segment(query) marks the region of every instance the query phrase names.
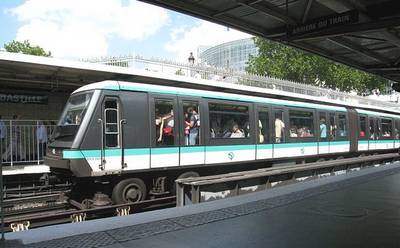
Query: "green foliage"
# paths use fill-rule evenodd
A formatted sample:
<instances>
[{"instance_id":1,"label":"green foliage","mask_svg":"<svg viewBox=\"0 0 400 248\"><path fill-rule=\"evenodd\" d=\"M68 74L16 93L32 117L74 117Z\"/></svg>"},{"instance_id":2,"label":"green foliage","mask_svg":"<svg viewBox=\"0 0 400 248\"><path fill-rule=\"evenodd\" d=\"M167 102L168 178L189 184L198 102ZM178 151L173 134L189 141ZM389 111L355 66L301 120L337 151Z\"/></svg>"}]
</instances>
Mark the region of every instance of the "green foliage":
<instances>
[{"instance_id":1,"label":"green foliage","mask_svg":"<svg viewBox=\"0 0 400 248\"><path fill-rule=\"evenodd\" d=\"M32 55L48 57L51 57L51 52L48 52L44 51L44 49L38 46L31 46L31 45L28 40L26 40L23 42L21 42L13 40L13 41L7 44L4 44L4 47L7 52L20 53Z\"/></svg>"},{"instance_id":2,"label":"green foliage","mask_svg":"<svg viewBox=\"0 0 400 248\"><path fill-rule=\"evenodd\" d=\"M255 43L259 50L258 56L251 57L248 64L247 71L254 74L263 75L309 84L315 85L348 92L354 90L360 93L368 92L373 89L383 89L387 80L375 75L364 72L339 63L333 62L325 58L307 53L298 49L286 46L282 44L270 41L260 38L255 38Z\"/></svg>"}]
</instances>

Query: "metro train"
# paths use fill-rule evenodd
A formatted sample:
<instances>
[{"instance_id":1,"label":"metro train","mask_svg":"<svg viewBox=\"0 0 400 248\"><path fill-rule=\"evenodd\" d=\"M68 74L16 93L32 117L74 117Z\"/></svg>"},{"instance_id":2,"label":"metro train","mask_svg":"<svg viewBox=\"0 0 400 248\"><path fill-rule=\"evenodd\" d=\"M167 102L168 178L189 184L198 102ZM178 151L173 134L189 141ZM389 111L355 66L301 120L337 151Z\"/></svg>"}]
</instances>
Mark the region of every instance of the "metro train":
<instances>
[{"instance_id":1,"label":"metro train","mask_svg":"<svg viewBox=\"0 0 400 248\"><path fill-rule=\"evenodd\" d=\"M73 92L66 105L49 144L45 163L55 175L73 178L79 200L89 199L99 192L111 198L114 203L119 203L140 201L150 196L155 196L173 192L174 180L177 178L216 173L223 171L244 170L259 166L272 166L284 163L302 163L387 152L392 152L400 147L399 133L400 125L400 115L394 111L337 104L321 101L317 102L304 99L284 99L280 96L254 96L251 92L227 93L217 91L118 81L104 81L84 86Z\"/></svg>"}]
</instances>

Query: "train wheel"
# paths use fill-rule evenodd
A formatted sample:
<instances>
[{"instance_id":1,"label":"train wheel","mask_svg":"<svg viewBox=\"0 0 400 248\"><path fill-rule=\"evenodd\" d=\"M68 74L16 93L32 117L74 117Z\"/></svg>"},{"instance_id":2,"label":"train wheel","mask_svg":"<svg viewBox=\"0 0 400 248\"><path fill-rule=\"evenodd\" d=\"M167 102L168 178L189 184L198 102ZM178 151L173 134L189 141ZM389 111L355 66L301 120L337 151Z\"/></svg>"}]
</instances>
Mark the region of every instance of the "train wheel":
<instances>
[{"instance_id":1,"label":"train wheel","mask_svg":"<svg viewBox=\"0 0 400 248\"><path fill-rule=\"evenodd\" d=\"M112 201L116 204L118 204L130 202L138 202L143 200L146 199L147 191L145 183L141 179L137 178L130 178L121 181L117 184L114 187L112 194Z\"/></svg>"}]
</instances>

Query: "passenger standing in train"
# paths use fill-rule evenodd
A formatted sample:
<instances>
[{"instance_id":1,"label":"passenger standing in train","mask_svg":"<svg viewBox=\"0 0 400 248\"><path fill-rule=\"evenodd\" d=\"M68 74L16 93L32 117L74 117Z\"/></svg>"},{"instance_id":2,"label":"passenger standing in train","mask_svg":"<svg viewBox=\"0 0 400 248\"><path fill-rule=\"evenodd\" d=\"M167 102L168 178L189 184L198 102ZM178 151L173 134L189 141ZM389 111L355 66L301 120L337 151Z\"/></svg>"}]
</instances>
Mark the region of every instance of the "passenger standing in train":
<instances>
[{"instance_id":1,"label":"passenger standing in train","mask_svg":"<svg viewBox=\"0 0 400 248\"><path fill-rule=\"evenodd\" d=\"M198 113L196 112L195 108L189 108L188 111L190 114L191 112L190 123L189 141L189 145L196 145L199 133L200 121L200 117Z\"/></svg>"},{"instance_id":2,"label":"passenger standing in train","mask_svg":"<svg viewBox=\"0 0 400 248\"><path fill-rule=\"evenodd\" d=\"M173 134L174 122L174 114L173 109L171 109L169 114L168 114L161 118L160 131L160 136L158 140L158 142L161 142L165 144L165 145L169 145L173 144L173 140L174 138Z\"/></svg>"},{"instance_id":3,"label":"passenger standing in train","mask_svg":"<svg viewBox=\"0 0 400 248\"><path fill-rule=\"evenodd\" d=\"M36 134L37 140L39 147L39 152L38 156L40 160L41 159L46 155L46 150L47 146L48 136L47 129L42 121L39 121L37 131L36 129Z\"/></svg>"},{"instance_id":4,"label":"passenger standing in train","mask_svg":"<svg viewBox=\"0 0 400 248\"><path fill-rule=\"evenodd\" d=\"M285 126L284 122L280 119L279 115L276 115L275 124L275 143L281 143L282 141L282 136Z\"/></svg>"},{"instance_id":5,"label":"passenger standing in train","mask_svg":"<svg viewBox=\"0 0 400 248\"><path fill-rule=\"evenodd\" d=\"M4 122L1 115L0 116L0 134L1 150L0 152L3 153L3 152L6 147L6 138L7 130Z\"/></svg>"},{"instance_id":6,"label":"passenger standing in train","mask_svg":"<svg viewBox=\"0 0 400 248\"><path fill-rule=\"evenodd\" d=\"M320 137L321 141L325 141L327 138L327 128L325 122L325 118L321 118L320 123Z\"/></svg>"},{"instance_id":7,"label":"passenger standing in train","mask_svg":"<svg viewBox=\"0 0 400 248\"><path fill-rule=\"evenodd\" d=\"M184 114L184 120L185 126L184 130L185 138L185 146L189 145L189 141L190 127L190 121L189 114L190 113L186 112Z\"/></svg>"}]
</instances>

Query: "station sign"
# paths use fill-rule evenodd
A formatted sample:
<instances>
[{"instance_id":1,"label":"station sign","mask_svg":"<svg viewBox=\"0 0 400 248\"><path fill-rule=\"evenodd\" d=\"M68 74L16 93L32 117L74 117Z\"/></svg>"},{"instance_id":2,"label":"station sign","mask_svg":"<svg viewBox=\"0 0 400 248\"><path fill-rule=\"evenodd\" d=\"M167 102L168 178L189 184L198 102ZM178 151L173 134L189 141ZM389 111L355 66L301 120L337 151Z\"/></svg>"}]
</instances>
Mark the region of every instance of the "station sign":
<instances>
[{"instance_id":1,"label":"station sign","mask_svg":"<svg viewBox=\"0 0 400 248\"><path fill-rule=\"evenodd\" d=\"M31 104L48 104L48 96L42 95L19 94L4 93L0 93L0 103L12 103Z\"/></svg>"},{"instance_id":2,"label":"station sign","mask_svg":"<svg viewBox=\"0 0 400 248\"><path fill-rule=\"evenodd\" d=\"M307 34L329 28L341 26L349 24L358 22L358 18L359 14L357 10L351 10L343 13L326 16L319 18L311 20L304 24L288 27L288 36L294 36Z\"/></svg>"}]
</instances>

